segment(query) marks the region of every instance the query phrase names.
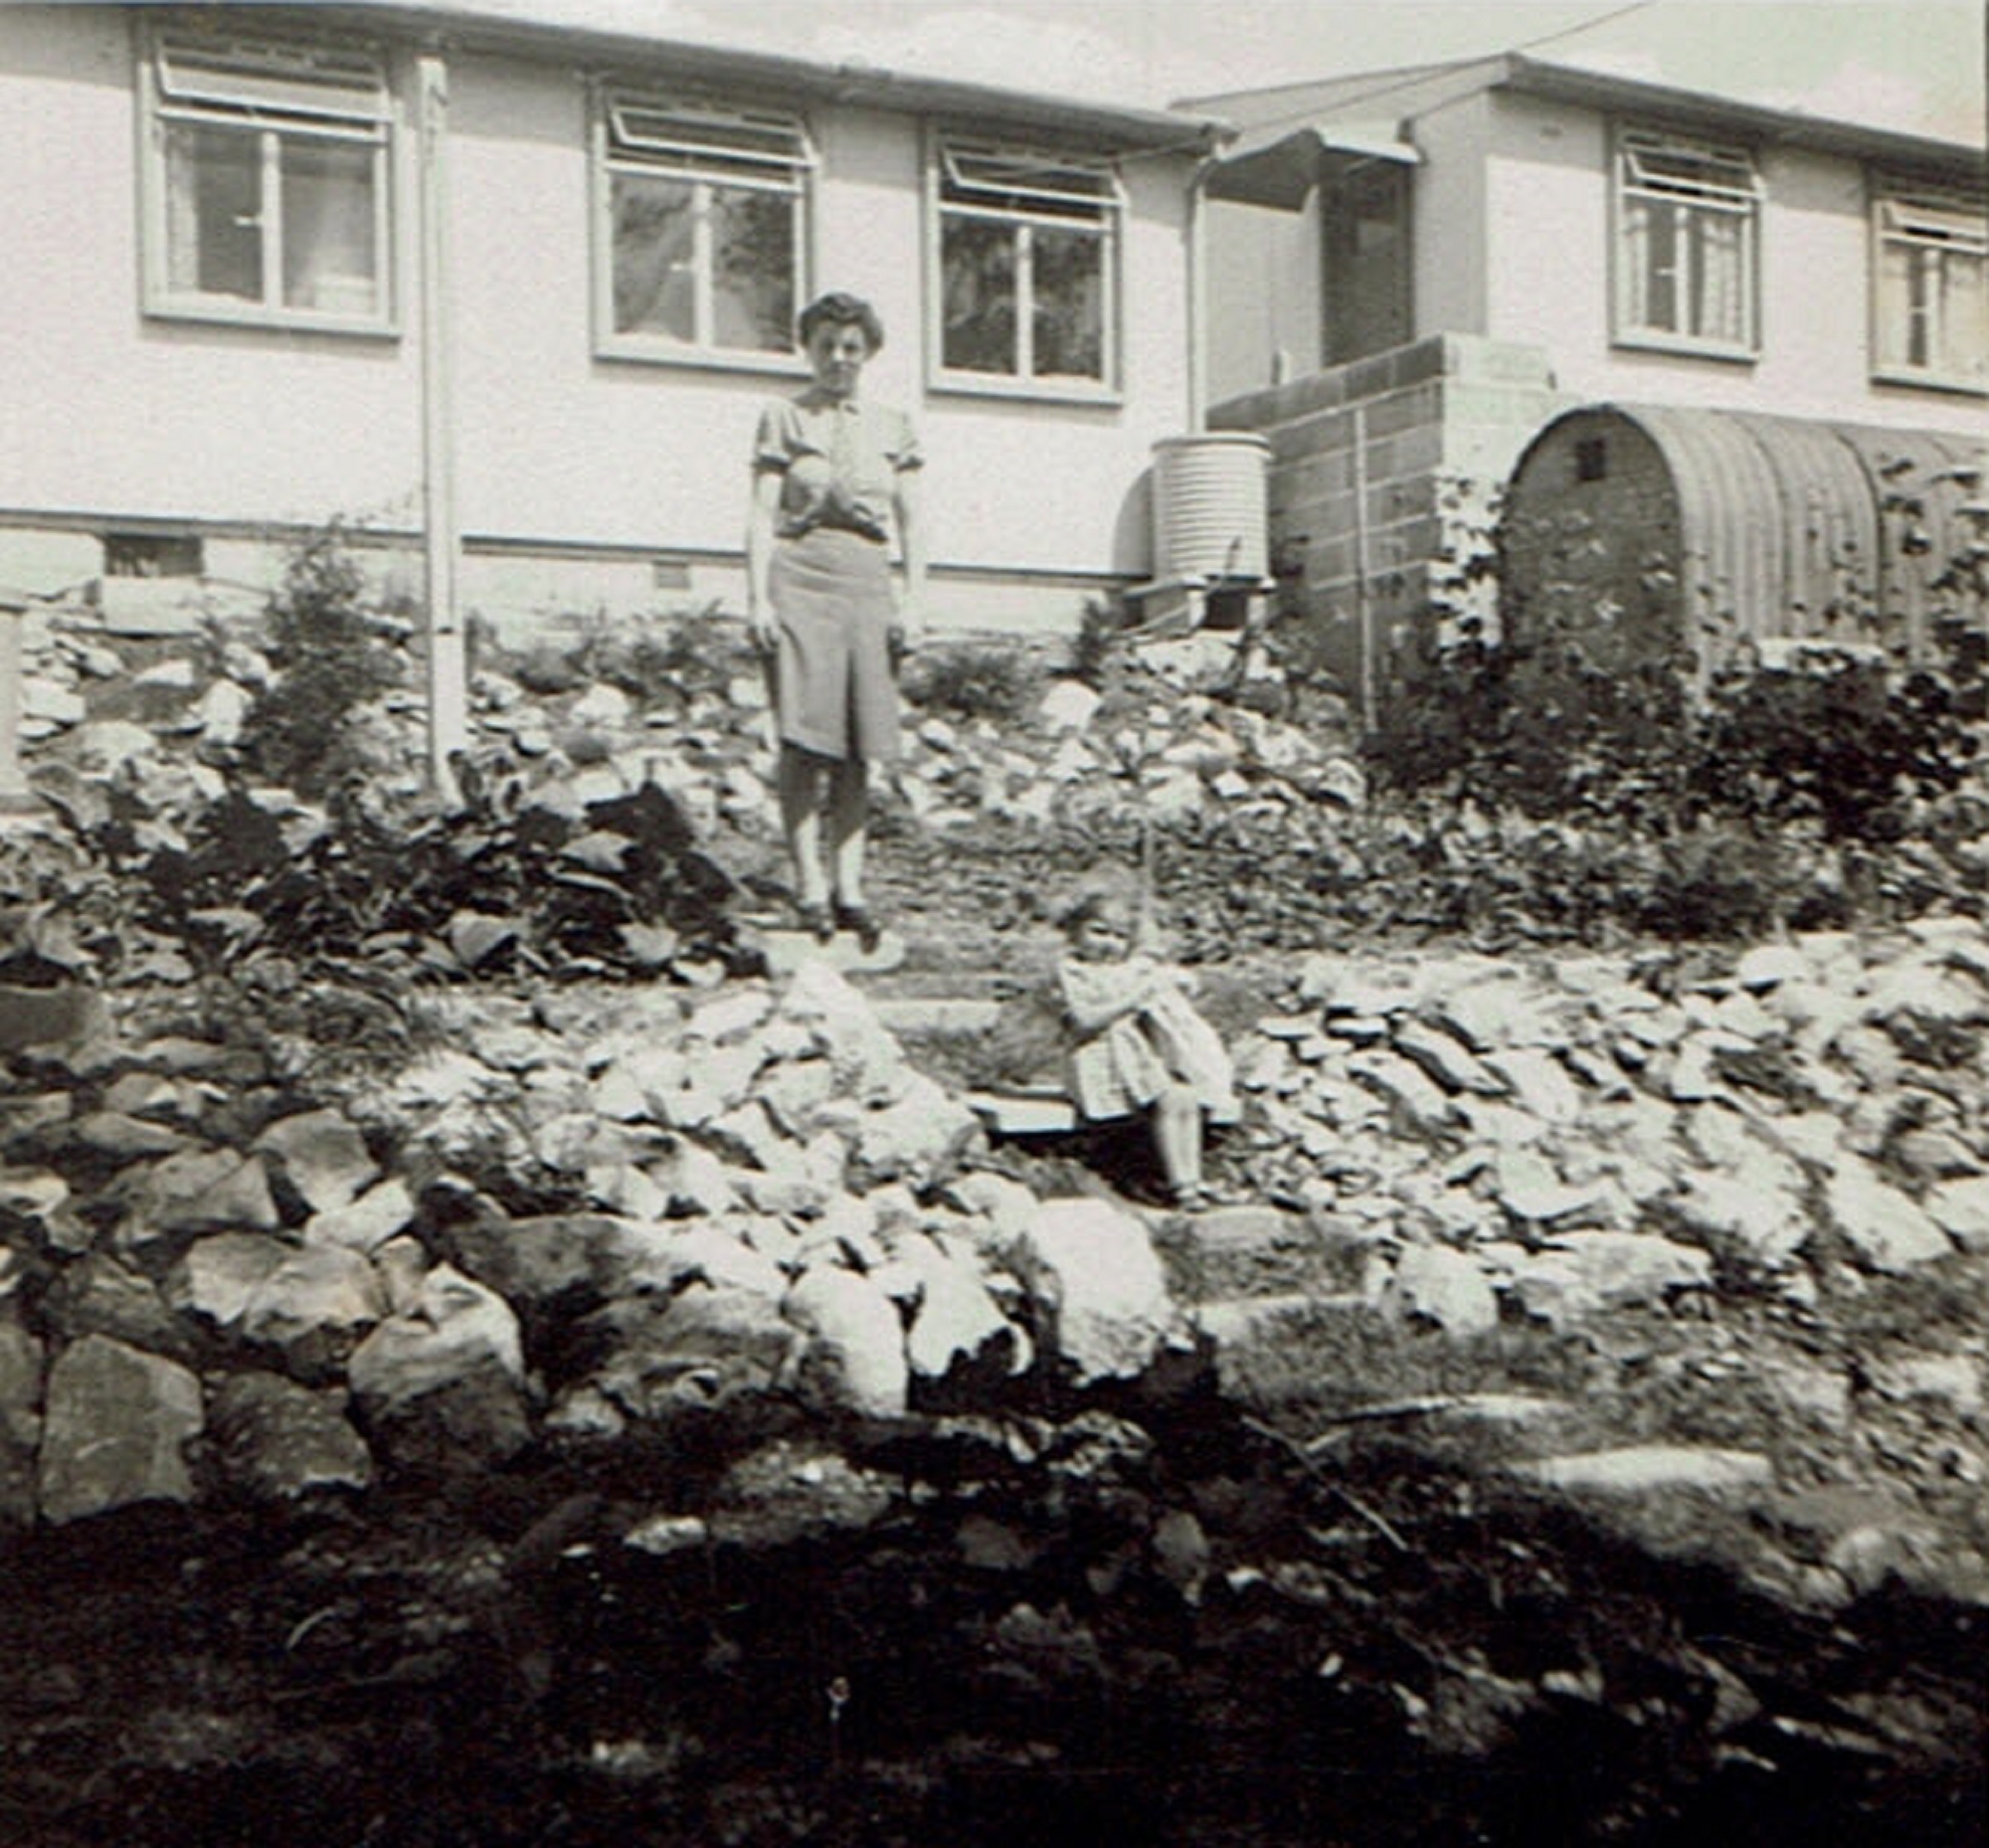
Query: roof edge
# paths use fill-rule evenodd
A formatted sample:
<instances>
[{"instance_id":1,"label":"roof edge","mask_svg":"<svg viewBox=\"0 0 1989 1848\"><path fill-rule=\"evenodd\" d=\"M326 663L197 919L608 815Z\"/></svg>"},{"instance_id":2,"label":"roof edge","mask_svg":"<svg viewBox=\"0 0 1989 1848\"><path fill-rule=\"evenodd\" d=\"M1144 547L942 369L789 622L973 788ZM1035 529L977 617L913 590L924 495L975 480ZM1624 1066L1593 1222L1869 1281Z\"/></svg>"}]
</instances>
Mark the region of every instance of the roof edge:
<instances>
[{"instance_id":1,"label":"roof edge","mask_svg":"<svg viewBox=\"0 0 1989 1848\"><path fill-rule=\"evenodd\" d=\"M471 6L403 4L396 0L326 0L307 9L311 21L469 51L609 63L667 59L675 70L693 82L725 83L826 102L959 117L1013 127L1056 131L1125 152L1208 154L1235 138L1236 128L1217 117L1115 105L945 78L929 78L856 63L834 65L785 54L707 44L659 35L490 12ZM268 8L268 14L288 13L292 27L301 8Z\"/></svg>"},{"instance_id":2,"label":"roof edge","mask_svg":"<svg viewBox=\"0 0 1989 1848\"><path fill-rule=\"evenodd\" d=\"M1639 108L1709 125L1743 128L1778 143L1836 153L1889 158L1911 164L1982 167L1985 154L1983 143L1958 141L1747 102L1703 92L1574 66L1539 61L1511 51L1503 59L1504 70L1493 86L1552 99L1616 108Z\"/></svg>"}]
</instances>

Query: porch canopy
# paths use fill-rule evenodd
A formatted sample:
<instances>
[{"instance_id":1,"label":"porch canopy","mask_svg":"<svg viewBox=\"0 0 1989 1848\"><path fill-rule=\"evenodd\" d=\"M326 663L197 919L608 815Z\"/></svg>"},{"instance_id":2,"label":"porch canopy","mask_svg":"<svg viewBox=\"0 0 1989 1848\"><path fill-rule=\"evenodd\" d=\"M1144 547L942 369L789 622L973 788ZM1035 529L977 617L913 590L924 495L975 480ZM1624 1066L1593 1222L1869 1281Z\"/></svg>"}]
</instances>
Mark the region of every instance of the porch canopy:
<instances>
[{"instance_id":1,"label":"porch canopy","mask_svg":"<svg viewBox=\"0 0 1989 1848\"><path fill-rule=\"evenodd\" d=\"M1377 160L1410 166L1421 162L1419 150L1401 138L1398 123L1391 119L1307 124L1219 159L1211 171L1205 187L1206 197L1291 211L1299 211L1331 162L1344 170Z\"/></svg>"}]
</instances>

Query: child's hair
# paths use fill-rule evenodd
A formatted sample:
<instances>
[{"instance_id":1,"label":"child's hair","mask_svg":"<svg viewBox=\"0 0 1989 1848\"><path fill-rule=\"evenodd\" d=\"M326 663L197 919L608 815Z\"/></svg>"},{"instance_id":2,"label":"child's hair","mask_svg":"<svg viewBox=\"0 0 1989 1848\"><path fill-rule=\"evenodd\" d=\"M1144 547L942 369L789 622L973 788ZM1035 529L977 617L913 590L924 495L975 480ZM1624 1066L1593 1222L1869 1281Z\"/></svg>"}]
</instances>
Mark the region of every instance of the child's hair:
<instances>
[{"instance_id":1,"label":"child's hair","mask_svg":"<svg viewBox=\"0 0 1989 1848\"><path fill-rule=\"evenodd\" d=\"M1137 922L1141 907L1137 883L1127 874L1098 873L1090 876L1074 890L1057 916L1057 923L1066 934L1074 934L1090 921L1117 912Z\"/></svg>"}]
</instances>

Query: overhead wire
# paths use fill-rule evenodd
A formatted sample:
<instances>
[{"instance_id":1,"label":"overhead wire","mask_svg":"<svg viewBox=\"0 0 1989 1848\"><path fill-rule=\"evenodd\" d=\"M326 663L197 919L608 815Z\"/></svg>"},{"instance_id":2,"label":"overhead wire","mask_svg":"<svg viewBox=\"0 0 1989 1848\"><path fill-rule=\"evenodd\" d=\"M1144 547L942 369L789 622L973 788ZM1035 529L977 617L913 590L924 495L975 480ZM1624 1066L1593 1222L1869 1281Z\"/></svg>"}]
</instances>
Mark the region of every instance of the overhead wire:
<instances>
[{"instance_id":1,"label":"overhead wire","mask_svg":"<svg viewBox=\"0 0 1989 1848\"><path fill-rule=\"evenodd\" d=\"M1412 75L1389 74L1387 83L1335 99L1331 106L1336 113L1415 88L1441 74L1507 56L1522 54L1598 28L1653 6L1657 0L1635 0L1595 17L1475 58L1463 58L1418 67ZM1317 102L1286 114L1254 120L1247 125L1252 134L1316 119L1321 111Z\"/></svg>"}]
</instances>

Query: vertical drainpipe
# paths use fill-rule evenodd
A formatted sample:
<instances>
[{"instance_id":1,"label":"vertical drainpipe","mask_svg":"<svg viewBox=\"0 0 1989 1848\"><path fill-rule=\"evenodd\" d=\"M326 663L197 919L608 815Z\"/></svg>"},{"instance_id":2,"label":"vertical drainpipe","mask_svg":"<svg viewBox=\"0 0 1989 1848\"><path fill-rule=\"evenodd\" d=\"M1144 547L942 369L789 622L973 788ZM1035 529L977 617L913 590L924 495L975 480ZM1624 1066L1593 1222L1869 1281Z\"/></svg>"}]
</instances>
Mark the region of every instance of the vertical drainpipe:
<instances>
[{"instance_id":1,"label":"vertical drainpipe","mask_svg":"<svg viewBox=\"0 0 1989 1848\"><path fill-rule=\"evenodd\" d=\"M459 798L452 760L467 744L467 675L459 609L458 571L459 539L455 498L448 217L448 69L440 53L428 52L419 57L420 339L423 418L423 509L427 602L428 756L431 786L450 804Z\"/></svg>"},{"instance_id":2,"label":"vertical drainpipe","mask_svg":"<svg viewBox=\"0 0 1989 1848\"><path fill-rule=\"evenodd\" d=\"M1199 159L1189 184L1187 210L1187 432L1194 435L1203 431L1206 414L1207 243L1205 201L1205 188L1220 162L1211 154Z\"/></svg>"},{"instance_id":3,"label":"vertical drainpipe","mask_svg":"<svg viewBox=\"0 0 1989 1848\"><path fill-rule=\"evenodd\" d=\"M20 760L20 731L24 697L22 647L22 630L26 613L26 602L0 595L0 820L38 813L38 807Z\"/></svg>"},{"instance_id":4,"label":"vertical drainpipe","mask_svg":"<svg viewBox=\"0 0 1989 1848\"><path fill-rule=\"evenodd\" d=\"M1352 406L1353 477L1356 558L1355 563L1355 587L1357 645L1359 651L1359 693L1363 731L1371 733L1377 728L1378 710L1375 653L1375 626L1370 576L1369 530L1366 505L1368 485L1366 458L1367 429L1365 401L1358 401Z\"/></svg>"}]
</instances>

